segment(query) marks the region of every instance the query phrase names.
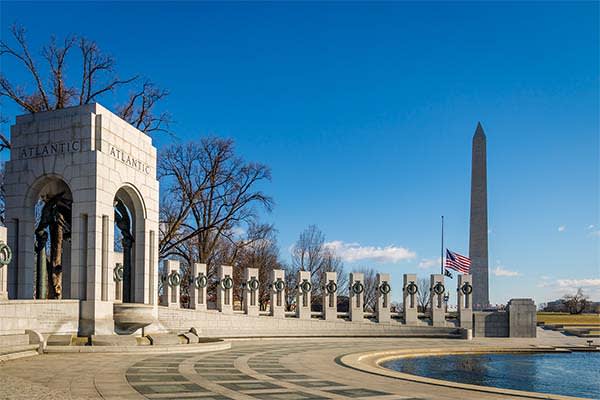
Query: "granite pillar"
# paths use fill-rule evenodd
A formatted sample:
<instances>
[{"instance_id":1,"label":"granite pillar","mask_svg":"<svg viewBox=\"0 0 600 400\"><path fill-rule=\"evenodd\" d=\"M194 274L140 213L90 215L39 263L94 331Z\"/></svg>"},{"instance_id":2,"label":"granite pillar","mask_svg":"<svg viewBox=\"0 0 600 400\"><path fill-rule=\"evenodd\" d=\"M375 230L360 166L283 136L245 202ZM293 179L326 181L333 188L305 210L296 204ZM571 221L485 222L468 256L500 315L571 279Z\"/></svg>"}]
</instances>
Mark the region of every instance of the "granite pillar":
<instances>
[{"instance_id":1,"label":"granite pillar","mask_svg":"<svg viewBox=\"0 0 600 400\"><path fill-rule=\"evenodd\" d=\"M407 325L416 325L418 322L418 293L417 278L416 274L404 274L403 279L403 305L404 323Z\"/></svg>"},{"instance_id":2,"label":"granite pillar","mask_svg":"<svg viewBox=\"0 0 600 400\"><path fill-rule=\"evenodd\" d=\"M457 301L459 320L459 326L462 328L472 329L473 325L472 295L473 290L472 281L472 275L462 275L458 274L457 297Z\"/></svg>"},{"instance_id":3,"label":"granite pillar","mask_svg":"<svg viewBox=\"0 0 600 400\"><path fill-rule=\"evenodd\" d=\"M311 299L312 285L311 281L310 272L306 271L298 271L297 275L297 279L296 308L296 317L300 319L304 319L311 320Z\"/></svg>"},{"instance_id":4,"label":"granite pillar","mask_svg":"<svg viewBox=\"0 0 600 400\"><path fill-rule=\"evenodd\" d=\"M259 316L259 288L260 284L258 278L258 268L246 268L244 271L244 277L245 281L243 284L244 291L243 292L244 307L244 311L247 315L254 316Z\"/></svg>"},{"instance_id":5,"label":"granite pillar","mask_svg":"<svg viewBox=\"0 0 600 400\"><path fill-rule=\"evenodd\" d=\"M349 314L351 322L364 322L364 293L365 289L364 282L364 273L353 272L349 274Z\"/></svg>"},{"instance_id":6,"label":"granite pillar","mask_svg":"<svg viewBox=\"0 0 600 400\"><path fill-rule=\"evenodd\" d=\"M375 310L376 318L379 323L387 323L391 322L390 308L391 296L390 275L385 273L377 273L376 278L376 295Z\"/></svg>"},{"instance_id":7,"label":"granite pillar","mask_svg":"<svg viewBox=\"0 0 600 400\"><path fill-rule=\"evenodd\" d=\"M337 320L337 272L323 272L323 279L324 285L322 289L322 302L323 318L328 321L333 321Z\"/></svg>"},{"instance_id":8,"label":"granite pillar","mask_svg":"<svg viewBox=\"0 0 600 400\"><path fill-rule=\"evenodd\" d=\"M206 299L208 282L207 269L207 265L202 263L194 263L192 266L192 283L190 286L190 308L205 311L207 308L207 304Z\"/></svg>"},{"instance_id":9,"label":"granite pillar","mask_svg":"<svg viewBox=\"0 0 600 400\"><path fill-rule=\"evenodd\" d=\"M285 318L285 289L286 291L285 282L285 271L281 269L275 269L271 271L270 301L270 314L275 318Z\"/></svg>"},{"instance_id":10,"label":"granite pillar","mask_svg":"<svg viewBox=\"0 0 600 400\"><path fill-rule=\"evenodd\" d=\"M233 275L231 266L227 266L221 265L218 270L219 283L217 287L217 305L219 311L225 314L233 314Z\"/></svg>"}]
</instances>

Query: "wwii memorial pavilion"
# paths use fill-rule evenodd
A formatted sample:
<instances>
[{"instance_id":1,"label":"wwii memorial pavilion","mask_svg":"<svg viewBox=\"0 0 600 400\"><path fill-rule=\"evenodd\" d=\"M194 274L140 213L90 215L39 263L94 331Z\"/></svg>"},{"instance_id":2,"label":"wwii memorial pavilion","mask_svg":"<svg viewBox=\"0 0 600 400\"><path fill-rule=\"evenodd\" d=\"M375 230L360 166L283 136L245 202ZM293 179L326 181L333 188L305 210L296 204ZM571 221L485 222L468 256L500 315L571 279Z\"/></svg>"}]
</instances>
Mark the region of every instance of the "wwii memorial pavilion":
<instances>
[{"instance_id":1,"label":"wwii memorial pavilion","mask_svg":"<svg viewBox=\"0 0 600 400\"><path fill-rule=\"evenodd\" d=\"M6 216L9 245L14 251L8 285L9 297L13 299L77 299L81 301L80 334L114 332L113 307L117 292L113 277L117 259L114 246L115 231L122 236L121 272L123 277L122 298L124 302L157 305L158 254L157 243L158 217L158 182L156 178L156 152L150 138L99 105L93 104L52 112L19 116L11 132L12 143L11 158L6 167ZM62 257L55 257L55 252L62 252Z\"/></svg>"},{"instance_id":2,"label":"wwii memorial pavilion","mask_svg":"<svg viewBox=\"0 0 600 400\"><path fill-rule=\"evenodd\" d=\"M396 286L389 274L377 274L375 311L364 311L364 276L360 273L350 273L349 288L338 288L336 273L324 273L325 286L317 292L311 285L309 272L299 271L294 310L285 309L285 278L283 269L273 271L269 282L259 282L258 269L244 269L243 311L233 310L233 271L231 266L219 265L217 277L208 277L205 264L193 264L189 309L180 306L181 275L179 260L164 260L164 274L159 277L158 236L159 185L156 176L157 151L149 137L97 103L55 111L19 116L11 131L12 148L5 172L6 228L0 228L0 264L0 335L33 330L43 335L65 335L94 336L166 333L174 335L225 337L270 336L428 336L445 337L496 336L535 336L535 307L530 300L512 300L506 312L473 310L473 296L482 280L468 275L459 276L458 285L451 289L440 274L431 275L432 306L425 316L418 309L416 275L406 273ZM260 312L257 299L259 285L269 285L270 310ZM449 315L443 298L451 290L455 291L458 301L458 313ZM208 278L217 280L217 304L209 304L207 297ZM337 297L342 289L349 292L348 313L338 311ZM403 302L402 310L391 310L392 295L396 290ZM311 310L311 296L321 295L322 311ZM487 220L487 213L480 212L478 218Z\"/></svg>"}]
</instances>

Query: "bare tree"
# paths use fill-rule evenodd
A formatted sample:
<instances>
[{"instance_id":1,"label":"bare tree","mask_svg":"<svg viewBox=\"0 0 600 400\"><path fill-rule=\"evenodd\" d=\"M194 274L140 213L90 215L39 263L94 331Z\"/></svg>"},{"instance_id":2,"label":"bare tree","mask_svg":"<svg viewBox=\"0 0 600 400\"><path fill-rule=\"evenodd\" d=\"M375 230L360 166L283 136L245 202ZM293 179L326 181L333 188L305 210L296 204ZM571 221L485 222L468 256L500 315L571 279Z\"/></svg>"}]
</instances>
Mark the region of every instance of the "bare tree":
<instances>
[{"instance_id":1,"label":"bare tree","mask_svg":"<svg viewBox=\"0 0 600 400\"><path fill-rule=\"evenodd\" d=\"M262 310L265 310L270 300L270 287L272 271L276 269L282 269L283 265L279 258L279 249L277 244L276 231L272 228L266 236L247 245L239 249L236 264L237 268L234 271L234 279L238 273L240 282L243 280L244 270L248 268L254 268L258 269L260 286L259 287L259 303Z\"/></svg>"},{"instance_id":2,"label":"bare tree","mask_svg":"<svg viewBox=\"0 0 600 400\"><path fill-rule=\"evenodd\" d=\"M161 199L159 252L161 258L173 256L186 258L190 264L194 262L202 262L208 264L209 276L213 275L217 263L234 263L241 249L265 238L272 229L270 225L257 224L257 212L259 208L270 212L273 200L255 187L262 181L270 179L270 169L263 164L246 162L235 155L233 141L225 139L209 137L196 142L173 145L163 151L159 161L159 177L163 194ZM246 238L240 240L239 233L240 229L244 229L248 234Z\"/></svg>"},{"instance_id":3,"label":"bare tree","mask_svg":"<svg viewBox=\"0 0 600 400\"><path fill-rule=\"evenodd\" d=\"M418 307L421 312L426 312L431 302L430 281L426 278L418 278L417 282L418 294Z\"/></svg>"},{"instance_id":4,"label":"bare tree","mask_svg":"<svg viewBox=\"0 0 600 400\"><path fill-rule=\"evenodd\" d=\"M36 59L29 48L25 28L13 24L11 31L14 44L0 39L0 55L4 60L9 59L13 60L23 67L30 77L28 81L16 83L8 78L4 73L0 73L0 98L6 98L15 103L26 112L32 113L62 109L69 106L89 104L97 101L105 95L123 87L130 86L140 81L140 77L136 75L120 79L115 70L116 62L113 57L102 52L96 42L83 37L70 36L60 41L53 36L40 52L41 59ZM168 95L167 91L159 89L147 79L140 88L134 90L127 103L117 108L117 114L144 132L166 131L170 120L169 113L156 113L156 104ZM7 136L0 132L0 146L5 148L10 146ZM79 71L79 79L68 80L68 75L75 76Z\"/></svg>"},{"instance_id":5,"label":"bare tree","mask_svg":"<svg viewBox=\"0 0 600 400\"><path fill-rule=\"evenodd\" d=\"M286 296L286 308L289 312L294 309L296 301L296 296L298 291L297 284L298 286L297 275L297 269L291 265L284 265L283 269L285 270Z\"/></svg>"},{"instance_id":6,"label":"bare tree","mask_svg":"<svg viewBox=\"0 0 600 400\"><path fill-rule=\"evenodd\" d=\"M363 273L364 277L364 310L366 311L373 312L375 309L375 305L377 301L377 272L372 268L368 267L364 267L357 270L357 272Z\"/></svg>"},{"instance_id":7,"label":"bare tree","mask_svg":"<svg viewBox=\"0 0 600 400\"><path fill-rule=\"evenodd\" d=\"M583 312L588 304L589 300L588 296L585 295L582 288L578 288L577 292L573 295L568 294L563 297L562 301L568 310L570 314L579 314Z\"/></svg>"},{"instance_id":8,"label":"bare tree","mask_svg":"<svg viewBox=\"0 0 600 400\"><path fill-rule=\"evenodd\" d=\"M315 225L311 225L300 234L300 235L292 250L292 266L297 270L307 271L310 272L313 283L318 283L318 274L323 265L325 237L322 231Z\"/></svg>"}]
</instances>

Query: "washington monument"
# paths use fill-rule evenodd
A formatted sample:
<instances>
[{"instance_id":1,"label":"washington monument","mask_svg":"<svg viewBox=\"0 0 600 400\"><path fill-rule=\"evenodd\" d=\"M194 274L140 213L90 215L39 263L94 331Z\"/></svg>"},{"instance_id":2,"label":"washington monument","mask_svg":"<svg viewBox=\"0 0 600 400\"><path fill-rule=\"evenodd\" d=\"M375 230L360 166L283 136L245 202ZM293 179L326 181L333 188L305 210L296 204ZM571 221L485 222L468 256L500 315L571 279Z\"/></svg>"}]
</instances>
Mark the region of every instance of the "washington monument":
<instances>
[{"instance_id":1,"label":"washington monument","mask_svg":"<svg viewBox=\"0 0 600 400\"><path fill-rule=\"evenodd\" d=\"M489 305L488 249L488 227L487 204L487 178L486 155L486 137L480 123L478 123L472 142L471 198L470 217L470 227L469 256L471 260L471 271L473 278L473 307L477 309L482 309Z\"/></svg>"}]
</instances>

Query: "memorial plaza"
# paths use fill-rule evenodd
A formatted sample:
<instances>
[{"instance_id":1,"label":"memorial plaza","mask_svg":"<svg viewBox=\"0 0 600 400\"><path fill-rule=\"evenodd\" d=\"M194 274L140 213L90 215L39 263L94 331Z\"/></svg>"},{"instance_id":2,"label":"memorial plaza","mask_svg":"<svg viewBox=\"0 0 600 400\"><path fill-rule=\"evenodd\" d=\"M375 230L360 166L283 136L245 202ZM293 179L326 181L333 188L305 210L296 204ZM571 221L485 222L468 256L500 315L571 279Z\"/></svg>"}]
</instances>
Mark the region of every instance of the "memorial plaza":
<instances>
[{"instance_id":1,"label":"memorial plaza","mask_svg":"<svg viewBox=\"0 0 600 400\"><path fill-rule=\"evenodd\" d=\"M3 2L1 7L0 136L0 400L250 400L356 399L367 400L600 399L598 281L598 180L597 125L598 63L598 4L394 3L307 3L102 2L33 3ZM168 89L145 77L146 69L168 85ZM31 25L32 35L19 22L22 16ZM34 52L44 34L51 38ZM113 45L115 54L99 49Z\"/></svg>"}]
</instances>

